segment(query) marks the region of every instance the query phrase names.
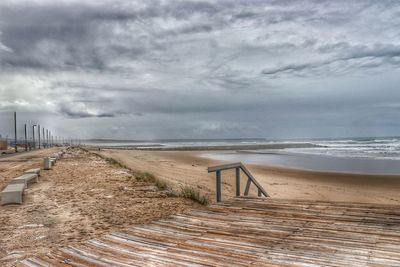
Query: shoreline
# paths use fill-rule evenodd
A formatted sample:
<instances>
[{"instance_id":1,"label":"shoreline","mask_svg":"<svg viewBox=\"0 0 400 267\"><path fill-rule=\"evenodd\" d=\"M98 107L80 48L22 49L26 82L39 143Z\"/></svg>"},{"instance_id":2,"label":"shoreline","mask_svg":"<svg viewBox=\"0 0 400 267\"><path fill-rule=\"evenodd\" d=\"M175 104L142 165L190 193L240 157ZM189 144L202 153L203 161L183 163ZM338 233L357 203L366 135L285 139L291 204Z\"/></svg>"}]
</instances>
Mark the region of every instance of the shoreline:
<instances>
[{"instance_id":1,"label":"shoreline","mask_svg":"<svg viewBox=\"0 0 400 267\"><path fill-rule=\"evenodd\" d=\"M396 177L400 178L400 160L396 159L357 157L350 157L327 155L312 154L280 151L275 152L259 153L255 151L210 151L199 156L227 162L241 162L247 165L253 165L262 167L286 169L294 171L300 171L313 173L326 174L360 175L365 176L373 176Z\"/></svg>"},{"instance_id":2,"label":"shoreline","mask_svg":"<svg viewBox=\"0 0 400 267\"><path fill-rule=\"evenodd\" d=\"M295 148L308 148L325 147L323 146L317 145L310 143L271 143L269 144L249 144L227 145L221 145L199 146L171 146L171 147L154 144L146 145L130 145L112 146L98 145L100 146L92 145L85 146L89 149L96 149L94 148L106 149L134 150L153 151L223 151L246 150L276 149Z\"/></svg>"},{"instance_id":3,"label":"shoreline","mask_svg":"<svg viewBox=\"0 0 400 267\"><path fill-rule=\"evenodd\" d=\"M253 164L245 164L257 180L273 198L278 198L333 201L392 204L400 204L400 180L400 176L373 175L322 172L265 166ZM215 200L215 174L208 174L207 168L214 165L225 164L229 162L201 157L202 151L152 151L130 150L114 150L106 149L98 152L106 156L114 158L134 170L148 172L166 181L173 187L178 187L188 184L197 188L211 199ZM235 174L233 169L222 173L222 193L223 199L235 197ZM241 182L241 186L244 190L245 183L244 177ZM256 195L253 185L251 194Z\"/></svg>"},{"instance_id":4,"label":"shoreline","mask_svg":"<svg viewBox=\"0 0 400 267\"><path fill-rule=\"evenodd\" d=\"M279 150L287 148L305 148L324 147L308 143L295 143L291 144L283 144L231 145L212 146L168 147L160 147L156 145L152 145L144 147L134 145L130 146L114 146L110 147L106 146L94 146L88 145L84 148L93 151L102 150L115 150L128 151L132 150L139 151L166 152L186 152L197 156L195 157L206 158L212 160L230 163L235 161L215 158L205 155L200 155L197 153L205 152L210 153L227 152L254 155L266 155L289 156L320 157L333 160L340 159L374 161L394 161L394 159L377 158L346 157L342 157L331 155L307 154L292 152L284 152ZM400 171L398 174L390 173L371 173L360 171L349 171L327 170L317 170L310 168L295 167L270 164L266 163L248 162L241 160L237 160L247 165L251 165L273 169L285 170L288 172L301 172L322 175L347 175L358 176L381 177L385 177L400 178ZM255 150L262 150L264 149L278 150L264 153L260 153Z\"/></svg>"}]
</instances>

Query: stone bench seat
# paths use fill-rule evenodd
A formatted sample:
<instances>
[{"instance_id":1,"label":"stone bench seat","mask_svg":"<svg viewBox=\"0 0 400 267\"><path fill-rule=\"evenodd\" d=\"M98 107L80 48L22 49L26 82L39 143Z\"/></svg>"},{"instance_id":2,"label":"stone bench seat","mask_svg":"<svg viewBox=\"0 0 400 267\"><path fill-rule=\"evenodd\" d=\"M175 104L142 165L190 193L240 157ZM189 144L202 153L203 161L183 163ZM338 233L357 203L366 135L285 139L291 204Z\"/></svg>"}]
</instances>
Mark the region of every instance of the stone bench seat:
<instances>
[{"instance_id":1,"label":"stone bench seat","mask_svg":"<svg viewBox=\"0 0 400 267\"><path fill-rule=\"evenodd\" d=\"M40 175L40 173L41 169L39 168L34 168L32 169L27 170L23 173L27 174L34 173L38 175L39 177Z\"/></svg>"},{"instance_id":2,"label":"stone bench seat","mask_svg":"<svg viewBox=\"0 0 400 267\"><path fill-rule=\"evenodd\" d=\"M23 195L25 187L25 184L21 183L16 183L18 184L9 184L1 193L1 205L10 204L22 204L23 200Z\"/></svg>"},{"instance_id":3,"label":"stone bench seat","mask_svg":"<svg viewBox=\"0 0 400 267\"><path fill-rule=\"evenodd\" d=\"M47 158L44 158L44 163L43 161L44 167L43 165L44 170L50 170L52 167L52 163L49 157L45 157Z\"/></svg>"},{"instance_id":4,"label":"stone bench seat","mask_svg":"<svg viewBox=\"0 0 400 267\"><path fill-rule=\"evenodd\" d=\"M13 179L14 180L11 180L10 184L24 184L26 188L27 186L30 182L38 182L38 175L34 173L28 173Z\"/></svg>"}]
</instances>

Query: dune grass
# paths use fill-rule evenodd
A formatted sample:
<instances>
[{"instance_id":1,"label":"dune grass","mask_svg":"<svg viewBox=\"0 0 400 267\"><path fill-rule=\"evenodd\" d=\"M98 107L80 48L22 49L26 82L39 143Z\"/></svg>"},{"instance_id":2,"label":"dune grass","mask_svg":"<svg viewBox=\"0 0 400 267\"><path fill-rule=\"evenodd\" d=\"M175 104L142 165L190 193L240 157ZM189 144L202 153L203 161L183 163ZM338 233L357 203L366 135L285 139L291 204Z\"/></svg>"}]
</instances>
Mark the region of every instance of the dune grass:
<instances>
[{"instance_id":1,"label":"dune grass","mask_svg":"<svg viewBox=\"0 0 400 267\"><path fill-rule=\"evenodd\" d=\"M120 161L113 158L109 157L83 149L85 151L96 155L103 159L108 163L114 166L127 169L131 172L136 180L140 182L152 183L160 190L167 190L169 191L168 195L171 197L180 197L190 199L202 205L206 205L210 203L209 198L201 194L199 190L191 186L186 185L181 187L180 191L176 192L172 190L168 190L169 188L168 184L165 181L158 178L154 175L150 173L146 172L136 172L132 170Z\"/></svg>"},{"instance_id":2,"label":"dune grass","mask_svg":"<svg viewBox=\"0 0 400 267\"><path fill-rule=\"evenodd\" d=\"M181 197L190 199L199 203L203 205L205 205L209 204L210 200L205 196L201 194L199 190L191 186L186 185L182 187L179 196Z\"/></svg>"},{"instance_id":3,"label":"dune grass","mask_svg":"<svg viewBox=\"0 0 400 267\"><path fill-rule=\"evenodd\" d=\"M120 167L123 168L129 169L128 167L119 161L113 158L109 157L103 157L104 160L108 163L114 166Z\"/></svg>"},{"instance_id":4,"label":"dune grass","mask_svg":"<svg viewBox=\"0 0 400 267\"><path fill-rule=\"evenodd\" d=\"M142 182L154 183L160 190L166 190L168 187L167 183L165 181L161 180L152 174L147 172L138 172L140 173L135 173L134 175L137 181Z\"/></svg>"}]
</instances>

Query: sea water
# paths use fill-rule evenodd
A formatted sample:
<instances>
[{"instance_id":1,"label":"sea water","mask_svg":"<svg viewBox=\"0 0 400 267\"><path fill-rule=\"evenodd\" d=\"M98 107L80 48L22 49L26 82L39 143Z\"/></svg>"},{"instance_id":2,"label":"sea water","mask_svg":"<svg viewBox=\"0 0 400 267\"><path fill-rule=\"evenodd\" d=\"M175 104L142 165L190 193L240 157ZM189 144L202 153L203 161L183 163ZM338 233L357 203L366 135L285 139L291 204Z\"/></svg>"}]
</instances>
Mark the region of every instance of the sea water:
<instances>
[{"instance_id":1,"label":"sea water","mask_svg":"<svg viewBox=\"0 0 400 267\"><path fill-rule=\"evenodd\" d=\"M316 145L316 147L255 150L206 153L205 157L232 162L240 161L246 163L315 171L352 173L369 174L400 175L400 138L396 137L388 138L365 138L318 140L301 140L296 142L302 142Z\"/></svg>"},{"instance_id":2,"label":"sea water","mask_svg":"<svg viewBox=\"0 0 400 267\"><path fill-rule=\"evenodd\" d=\"M372 174L377 174L400 175L400 137L388 137L384 138L358 138L324 139L282 140L250 139L228 139L166 140L138 141L123 141L97 142L103 146L124 147L156 147L165 148L221 146L249 145L282 144L283 148L278 149L219 151L215 152L204 152L203 156L219 160L223 160L229 162L234 162L239 161L245 163L318 171ZM295 148L284 148L285 145L294 143L299 144L309 144L309 147Z\"/></svg>"}]
</instances>

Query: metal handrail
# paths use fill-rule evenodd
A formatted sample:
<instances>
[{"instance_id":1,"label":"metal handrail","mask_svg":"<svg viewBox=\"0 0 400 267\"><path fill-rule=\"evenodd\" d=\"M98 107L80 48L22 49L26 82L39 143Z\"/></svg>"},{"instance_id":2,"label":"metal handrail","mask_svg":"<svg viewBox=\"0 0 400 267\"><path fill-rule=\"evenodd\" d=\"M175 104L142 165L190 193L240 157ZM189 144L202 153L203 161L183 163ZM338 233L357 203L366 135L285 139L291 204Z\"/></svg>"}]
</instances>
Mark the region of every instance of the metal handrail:
<instances>
[{"instance_id":1,"label":"metal handrail","mask_svg":"<svg viewBox=\"0 0 400 267\"><path fill-rule=\"evenodd\" d=\"M236 169L236 196L238 197L241 195L240 190L240 170L242 170L246 175L248 177L244 193L244 196L248 196L250 188L251 183L254 183L258 190L258 196L262 196L269 197L268 193L265 190L257 181L254 177L244 165L240 162L228 164L209 167L208 170L209 173L216 172L216 198L217 202L221 202L221 171L231 169Z\"/></svg>"}]
</instances>

